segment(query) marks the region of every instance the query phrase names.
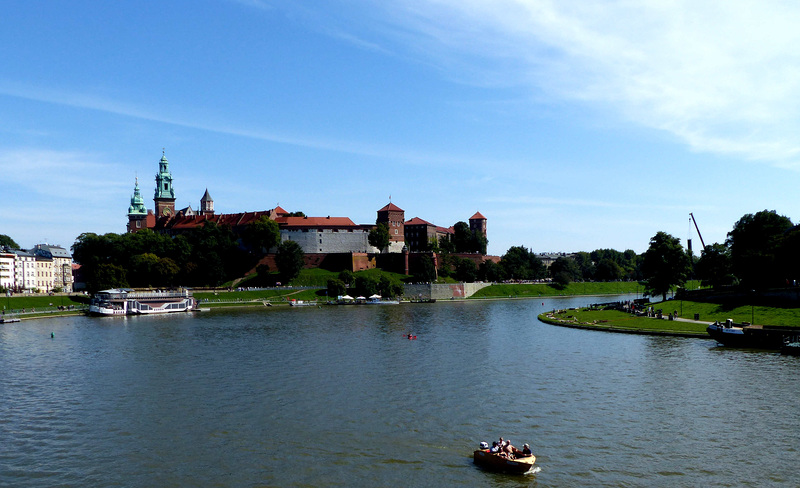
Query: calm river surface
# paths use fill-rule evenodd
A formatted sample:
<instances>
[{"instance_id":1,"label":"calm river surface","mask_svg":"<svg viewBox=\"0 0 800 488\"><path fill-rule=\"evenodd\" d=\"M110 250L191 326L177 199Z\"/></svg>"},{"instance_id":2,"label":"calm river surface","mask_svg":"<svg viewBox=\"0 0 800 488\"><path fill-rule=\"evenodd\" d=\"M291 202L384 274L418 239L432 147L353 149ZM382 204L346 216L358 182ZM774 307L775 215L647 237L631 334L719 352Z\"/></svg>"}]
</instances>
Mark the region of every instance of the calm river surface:
<instances>
[{"instance_id":1,"label":"calm river surface","mask_svg":"<svg viewBox=\"0 0 800 488\"><path fill-rule=\"evenodd\" d=\"M544 310L611 300L605 297L444 303L390 306L280 308L153 317L115 318L61 318L0 325L0 486L248 487L269 486L535 486L539 487L620 486L799 486L800 478L800 359L768 352L728 350L706 339L663 338L566 329L537 322L536 315ZM534 475L514 476L487 473L473 466L470 453L483 440L491 442L502 435L518 446L530 442L542 471ZM410 341L403 336L411 331L419 337Z\"/></svg>"}]
</instances>

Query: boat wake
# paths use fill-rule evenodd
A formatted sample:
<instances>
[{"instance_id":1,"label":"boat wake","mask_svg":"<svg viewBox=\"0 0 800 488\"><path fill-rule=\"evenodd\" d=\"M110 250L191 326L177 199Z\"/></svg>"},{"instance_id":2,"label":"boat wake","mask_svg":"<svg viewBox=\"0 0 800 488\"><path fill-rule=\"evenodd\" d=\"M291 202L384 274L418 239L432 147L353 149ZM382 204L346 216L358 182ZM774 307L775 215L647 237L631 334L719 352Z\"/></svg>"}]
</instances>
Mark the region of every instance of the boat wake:
<instances>
[{"instance_id":1,"label":"boat wake","mask_svg":"<svg viewBox=\"0 0 800 488\"><path fill-rule=\"evenodd\" d=\"M541 467L537 466L535 466L535 467L526 473L524 474L528 475L532 475L541 472Z\"/></svg>"}]
</instances>

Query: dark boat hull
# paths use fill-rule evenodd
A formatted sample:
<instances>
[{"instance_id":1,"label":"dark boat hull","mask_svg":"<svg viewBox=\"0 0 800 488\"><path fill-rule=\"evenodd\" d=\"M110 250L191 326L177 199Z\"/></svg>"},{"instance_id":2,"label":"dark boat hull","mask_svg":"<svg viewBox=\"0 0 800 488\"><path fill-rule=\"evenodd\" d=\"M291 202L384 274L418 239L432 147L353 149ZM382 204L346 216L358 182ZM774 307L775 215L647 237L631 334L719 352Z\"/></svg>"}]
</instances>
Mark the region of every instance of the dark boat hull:
<instances>
[{"instance_id":1,"label":"dark boat hull","mask_svg":"<svg viewBox=\"0 0 800 488\"><path fill-rule=\"evenodd\" d=\"M707 329L708 334L716 341L726 346L737 347L763 349L780 349L791 335L797 333L797 328L789 327L764 326L758 325L748 325L738 326L730 324L715 323L710 325Z\"/></svg>"},{"instance_id":2,"label":"dark boat hull","mask_svg":"<svg viewBox=\"0 0 800 488\"><path fill-rule=\"evenodd\" d=\"M511 460L489 452L488 450L476 450L473 455L474 463L479 466L485 469L498 472L517 474L524 474L530 471L534 468L535 456L524 457Z\"/></svg>"}]
</instances>

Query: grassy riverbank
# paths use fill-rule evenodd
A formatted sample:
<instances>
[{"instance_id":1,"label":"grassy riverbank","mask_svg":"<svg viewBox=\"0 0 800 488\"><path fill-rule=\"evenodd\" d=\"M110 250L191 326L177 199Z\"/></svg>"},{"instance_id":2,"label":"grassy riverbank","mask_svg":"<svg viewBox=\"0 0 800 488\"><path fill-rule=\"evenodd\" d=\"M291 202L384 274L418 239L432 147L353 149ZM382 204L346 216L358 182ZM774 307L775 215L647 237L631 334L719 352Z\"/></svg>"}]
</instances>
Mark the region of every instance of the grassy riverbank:
<instances>
[{"instance_id":1,"label":"grassy riverbank","mask_svg":"<svg viewBox=\"0 0 800 488\"><path fill-rule=\"evenodd\" d=\"M532 298L541 297L564 296L603 295L638 293L643 293L644 287L639 282L587 282L583 283L571 283L565 286L561 286L550 283L539 283L511 284L499 283L483 288L470 297L471 299L490 298Z\"/></svg>"},{"instance_id":2,"label":"grassy riverbank","mask_svg":"<svg viewBox=\"0 0 800 488\"><path fill-rule=\"evenodd\" d=\"M585 308L546 313L539 316L540 321L557 325L625 332L653 333L679 335L695 335L699 337L708 337L705 330L709 323L716 321L724 321L729 318L737 322L749 322L760 325L785 326L798 326L800 322L800 307L775 307L740 305L736 306L710 303L678 300L652 303L653 308L663 310L664 319L637 317L624 312L612 310L593 310ZM679 318L694 319L696 313L700 321L667 320L668 314L676 311Z\"/></svg>"},{"instance_id":3,"label":"grassy riverbank","mask_svg":"<svg viewBox=\"0 0 800 488\"><path fill-rule=\"evenodd\" d=\"M563 310L539 315L539 320L554 325L621 332L633 332L657 334L707 337L706 328L708 324L704 323L687 322L643 317L637 317L627 313L613 310L600 310L579 309L575 310Z\"/></svg>"},{"instance_id":4,"label":"grassy riverbank","mask_svg":"<svg viewBox=\"0 0 800 488\"><path fill-rule=\"evenodd\" d=\"M88 307L88 297L78 294L64 294L44 295L17 294L12 296L0 296L0 309L3 313L1 317L12 318L36 318L67 315L74 315L82 313L84 308Z\"/></svg>"}]
</instances>

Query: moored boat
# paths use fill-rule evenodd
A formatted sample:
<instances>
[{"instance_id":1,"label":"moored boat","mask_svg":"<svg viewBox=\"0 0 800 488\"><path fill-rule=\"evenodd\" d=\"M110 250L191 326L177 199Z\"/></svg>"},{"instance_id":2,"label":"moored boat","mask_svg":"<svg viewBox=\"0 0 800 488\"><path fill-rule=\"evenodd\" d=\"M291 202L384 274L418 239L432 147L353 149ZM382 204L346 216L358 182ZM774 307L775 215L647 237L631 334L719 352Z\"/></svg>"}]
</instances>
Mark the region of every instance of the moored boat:
<instances>
[{"instance_id":1,"label":"moored boat","mask_svg":"<svg viewBox=\"0 0 800 488\"><path fill-rule=\"evenodd\" d=\"M105 316L122 315L153 314L180 312L188 312L196 308L196 303L190 291L186 289L182 289L163 291L152 291L140 292L130 289L110 289L97 292L90 303L89 314Z\"/></svg>"},{"instance_id":2,"label":"moored boat","mask_svg":"<svg viewBox=\"0 0 800 488\"><path fill-rule=\"evenodd\" d=\"M735 324L731 319L727 319L724 323L719 322L715 322L707 327L707 333L715 340L719 343L727 346L742 347L746 347L747 336L745 338L743 325Z\"/></svg>"},{"instance_id":3,"label":"moored boat","mask_svg":"<svg viewBox=\"0 0 800 488\"><path fill-rule=\"evenodd\" d=\"M727 319L725 323L715 322L707 327L708 334L718 342L726 346L762 349L780 349L791 335L800 332L800 328L762 325L753 325L746 323L740 324L734 323L731 319Z\"/></svg>"},{"instance_id":4,"label":"moored boat","mask_svg":"<svg viewBox=\"0 0 800 488\"><path fill-rule=\"evenodd\" d=\"M523 474L527 473L533 469L536 458L532 455L525 457L518 457L511 459L489 451L489 449L479 449L474 451L473 458L475 464L485 469L493 471L516 474Z\"/></svg>"},{"instance_id":5,"label":"moored boat","mask_svg":"<svg viewBox=\"0 0 800 488\"><path fill-rule=\"evenodd\" d=\"M785 355L800 356L800 334L793 334L785 337L782 345L780 349L780 353Z\"/></svg>"}]
</instances>

